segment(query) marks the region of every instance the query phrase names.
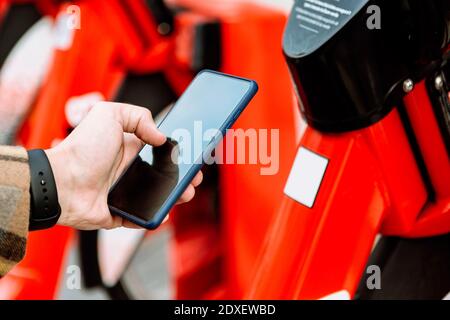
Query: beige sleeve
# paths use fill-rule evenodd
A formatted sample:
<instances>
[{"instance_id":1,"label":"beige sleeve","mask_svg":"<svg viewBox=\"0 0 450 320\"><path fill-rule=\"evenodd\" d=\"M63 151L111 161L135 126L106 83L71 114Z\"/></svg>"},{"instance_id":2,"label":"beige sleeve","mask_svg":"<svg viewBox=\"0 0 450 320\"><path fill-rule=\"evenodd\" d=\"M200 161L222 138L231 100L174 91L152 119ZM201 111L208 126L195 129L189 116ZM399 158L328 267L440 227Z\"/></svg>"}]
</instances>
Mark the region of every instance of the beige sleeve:
<instances>
[{"instance_id":1,"label":"beige sleeve","mask_svg":"<svg viewBox=\"0 0 450 320\"><path fill-rule=\"evenodd\" d=\"M10 147L0 146L0 278L10 271L12 267L22 260L25 254L29 223L30 205L30 173L27 153L25 149L18 147Z\"/></svg>"}]
</instances>

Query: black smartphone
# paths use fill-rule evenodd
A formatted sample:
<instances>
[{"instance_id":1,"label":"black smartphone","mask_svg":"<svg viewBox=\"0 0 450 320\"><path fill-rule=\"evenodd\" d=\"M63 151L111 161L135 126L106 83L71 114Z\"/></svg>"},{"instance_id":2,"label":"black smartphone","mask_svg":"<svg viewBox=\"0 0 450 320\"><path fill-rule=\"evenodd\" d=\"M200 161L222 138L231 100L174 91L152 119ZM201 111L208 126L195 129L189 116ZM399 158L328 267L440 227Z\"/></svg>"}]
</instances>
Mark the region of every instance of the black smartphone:
<instances>
[{"instance_id":1,"label":"black smartphone","mask_svg":"<svg viewBox=\"0 0 450 320\"><path fill-rule=\"evenodd\" d=\"M158 127L168 137L167 141L162 147L154 147L147 145L143 148L132 163L111 189L108 198L108 204L111 212L147 229L154 229L159 226L192 180L199 171L207 158L254 96L258 89L257 82L213 71L205 70L198 74Z\"/></svg>"}]
</instances>

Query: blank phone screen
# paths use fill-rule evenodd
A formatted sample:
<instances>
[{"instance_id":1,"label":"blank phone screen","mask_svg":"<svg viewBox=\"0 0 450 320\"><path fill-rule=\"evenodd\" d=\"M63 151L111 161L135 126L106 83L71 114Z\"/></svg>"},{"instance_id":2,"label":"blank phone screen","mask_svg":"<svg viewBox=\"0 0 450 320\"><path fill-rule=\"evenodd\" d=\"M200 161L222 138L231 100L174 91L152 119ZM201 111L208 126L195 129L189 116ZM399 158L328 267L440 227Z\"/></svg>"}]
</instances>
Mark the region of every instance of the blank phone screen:
<instances>
[{"instance_id":1,"label":"blank phone screen","mask_svg":"<svg viewBox=\"0 0 450 320\"><path fill-rule=\"evenodd\" d=\"M109 206L136 217L146 222L152 221L171 194L183 183L192 167L200 163L206 150L210 147L212 140L216 141L217 135L239 106L241 101L249 92L253 82L211 72L203 72L196 77L159 126L160 131L168 137L167 142L160 147L145 146L134 161L111 190L108 201Z\"/></svg>"}]
</instances>

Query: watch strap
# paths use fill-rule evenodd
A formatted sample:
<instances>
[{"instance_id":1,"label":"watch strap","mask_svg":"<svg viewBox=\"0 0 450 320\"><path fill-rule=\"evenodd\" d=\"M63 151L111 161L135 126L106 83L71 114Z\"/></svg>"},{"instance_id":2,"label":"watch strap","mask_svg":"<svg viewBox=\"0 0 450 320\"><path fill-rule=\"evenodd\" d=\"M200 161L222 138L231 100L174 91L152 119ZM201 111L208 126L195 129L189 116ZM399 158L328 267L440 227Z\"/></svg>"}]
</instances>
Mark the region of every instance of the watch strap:
<instances>
[{"instance_id":1,"label":"watch strap","mask_svg":"<svg viewBox=\"0 0 450 320\"><path fill-rule=\"evenodd\" d=\"M58 198L57 189L51 166L44 150L37 149L28 151L31 181L30 188L31 201L30 220L29 230L31 231L47 229L53 227L57 222L61 213L61 209L59 205Z\"/></svg>"}]
</instances>

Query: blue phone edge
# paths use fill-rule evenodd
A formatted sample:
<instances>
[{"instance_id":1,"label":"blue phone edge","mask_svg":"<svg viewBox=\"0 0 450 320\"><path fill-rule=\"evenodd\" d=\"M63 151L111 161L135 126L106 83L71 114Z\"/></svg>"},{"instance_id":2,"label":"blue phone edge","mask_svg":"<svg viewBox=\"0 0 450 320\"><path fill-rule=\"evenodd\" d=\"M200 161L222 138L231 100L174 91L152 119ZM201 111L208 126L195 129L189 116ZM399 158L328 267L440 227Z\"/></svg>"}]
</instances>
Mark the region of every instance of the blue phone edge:
<instances>
[{"instance_id":1,"label":"blue phone edge","mask_svg":"<svg viewBox=\"0 0 450 320\"><path fill-rule=\"evenodd\" d=\"M202 163L193 165L189 170L186 175L180 183L178 187L174 189L158 211L152 220L146 221L112 206L108 205L109 209L112 213L122 217L146 229L153 230L159 227L184 191L198 172L200 171L204 164L202 159ZM211 70L206 69L199 72L196 77L205 72L213 73L219 75L246 81L250 83L250 88L243 97L234 110L227 119L220 130L222 134L222 138L225 136L227 130L230 129L258 91L258 84L253 80L226 74ZM215 148L222 139L216 141L215 140L214 146ZM202 154L202 158L203 160L207 151L206 149ZM168 113L162 121L163 122L168 115ZM114 184L111 189L111 191L114 187Z\"/></svg>"}]
</instances>

